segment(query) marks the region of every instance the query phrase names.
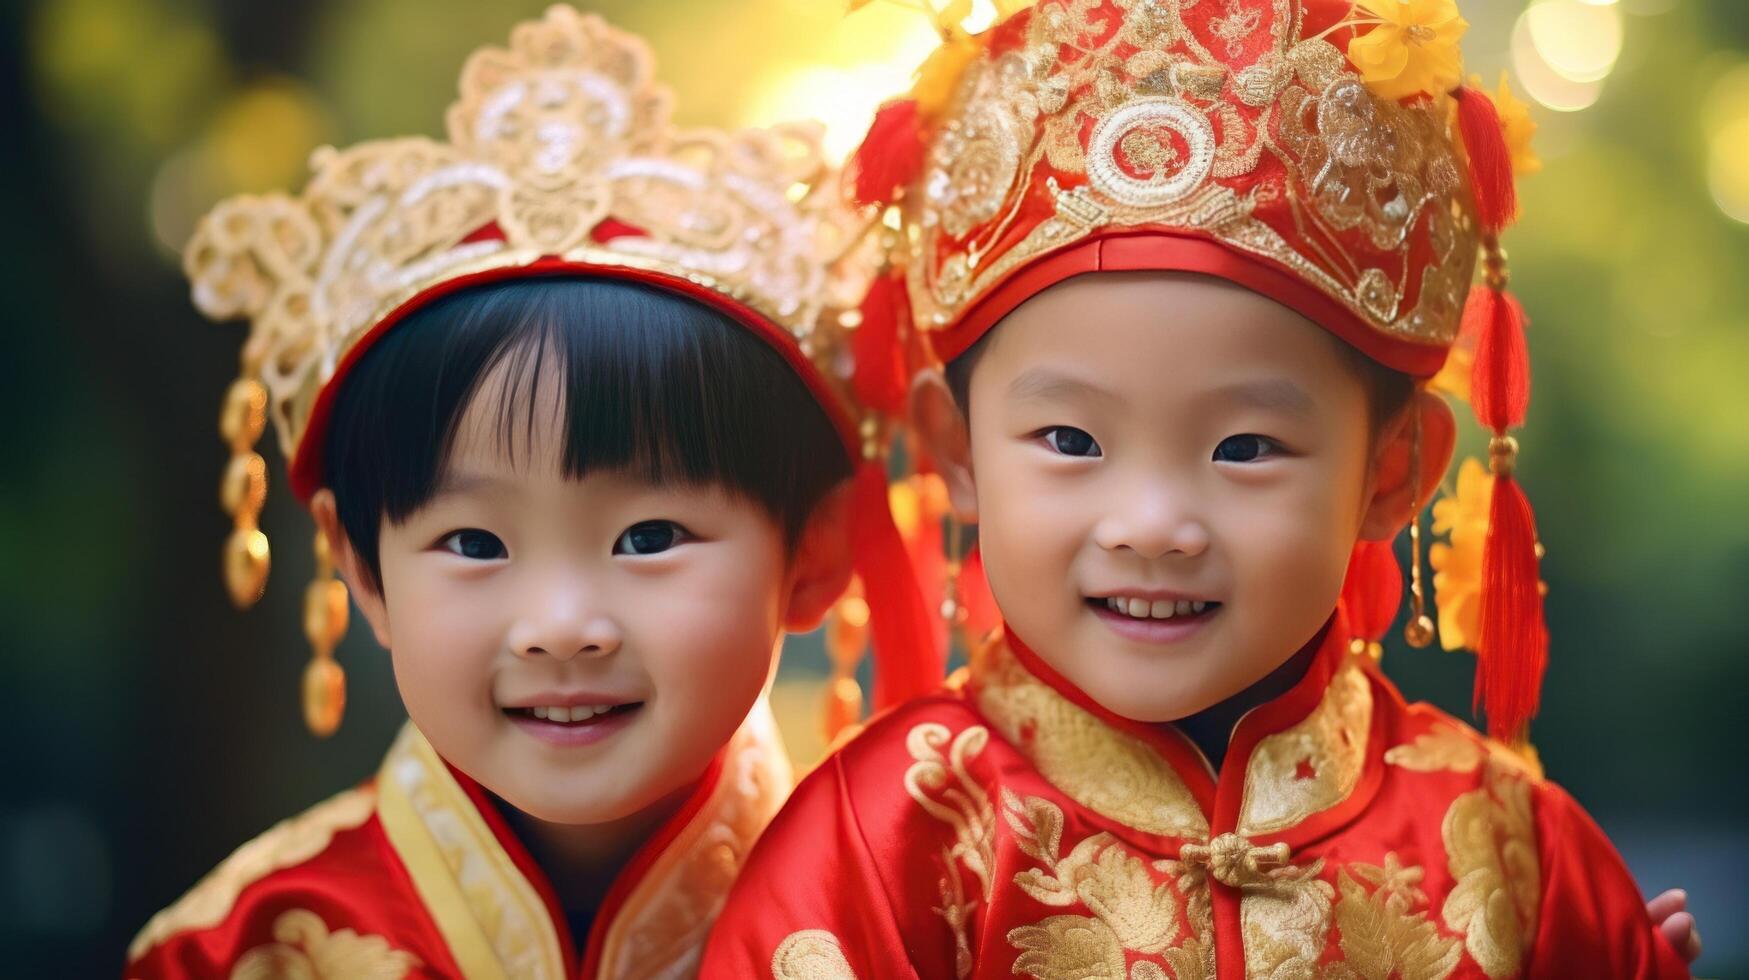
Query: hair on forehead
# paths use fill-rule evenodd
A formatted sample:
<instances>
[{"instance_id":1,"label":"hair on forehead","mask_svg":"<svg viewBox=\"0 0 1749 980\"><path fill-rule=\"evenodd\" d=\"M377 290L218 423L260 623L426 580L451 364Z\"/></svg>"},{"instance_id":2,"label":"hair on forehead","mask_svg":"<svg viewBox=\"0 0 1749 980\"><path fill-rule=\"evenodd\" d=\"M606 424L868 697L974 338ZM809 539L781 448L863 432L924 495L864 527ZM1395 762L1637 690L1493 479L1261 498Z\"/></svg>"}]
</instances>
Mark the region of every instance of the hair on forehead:
<instances>
[{"instance_id":1,"label":"hair on forehead","mask_svg":"<svg viewBox=\"0 0 1749 980\"><path fill-rule=\"evenodd\" d=\"M373 576L379 573L378 537L382 521L403 522L433 498L448 468L464 423L472 416L471 434L487 434L507 469L517 472L550 453L570 480L609 470L655 484L714 485L759 504L779 523L792 543L821 497L850 473L850 461L830 418L782 355L744 327L713 308L655 287L609 279L542 278L486 285L444 297L413 313L368 350L341 386L328 436L325 475L349 538ZM538 446L542 434L558 436L558 446Z\"/></svg>"}]
</instances>

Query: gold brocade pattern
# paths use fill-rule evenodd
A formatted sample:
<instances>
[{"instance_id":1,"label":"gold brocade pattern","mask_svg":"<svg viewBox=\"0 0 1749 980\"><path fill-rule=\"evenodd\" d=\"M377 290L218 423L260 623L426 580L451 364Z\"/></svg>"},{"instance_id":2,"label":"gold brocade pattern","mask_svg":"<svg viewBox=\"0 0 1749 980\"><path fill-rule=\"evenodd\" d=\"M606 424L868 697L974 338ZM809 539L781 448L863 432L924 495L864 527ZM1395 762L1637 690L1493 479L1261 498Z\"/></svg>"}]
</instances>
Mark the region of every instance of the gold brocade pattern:
<instances>
[{"instance_id":1,"label":"gold brocade pattern","mask_svg":"<svg viewBox=\"0 0 1749 980\"><path fill-rule=\"evenodd\" d=\"M723 768L712 794L689 824L656 859L631 891L604 937L601 956L602 976L625 980L696 974L705 940L750 849L787 797L794 778L768 701L762 695L725 749Z\"/></svg>"},{"instance_id":2,"label":"gold brocade pattern","mask_svg":"<svg viewBox=\"0 0 1749 980\"><path fill-rule=\"evenodd\" d=\"M810 929L791 934L780 943L773 957L771 967L774 980L857 980L836 936L826 930Z\"/></svg>"},{"instance_id":3,"label":"gold brocade pattern","mask_svg":"<svg viewBox=\"0 0 1749 980\"><path fill-rule=\"evenodd\" d=\"M294 909L281 914L274 922L273 933L276 942L251 949L239 959L230 974L230 980L398 980L420 965L420 960L409 952L394 949L382 936L362 936L349 928L330 933L322 918L310 910Z\"/></svg>"},{"instance_id":4,"label":"gold brocade pattern","mask_svg":"<svg viewBox=\"0 0 1749 980\"><path fill-rule=\"evenodd\" d=\"M1521 749L1463 730L1447 721L1441 720L1410 742L1387 749L1385 763L1414 771L1473 773L1485 760L1505 771L1515 772L1535 782L1544 779L1540 764L1528 748Z\"/></svg>"},{"instance_id":5,"label":"gold brocade pattern","mask_svg":"<svg viewBox=\"0 0 1749 980\"><path fill-rule=\"evenodd\" d=\"M372 787L349 789L297 816L287 819L238 849L178 901L155 915L134 939L128 950L129 961L137 960L159 944L180 932L214 927L224 921L244 888L276 871L303 863L324 851L336 833L363 825L375 812L376 795Z\"/></svg>"},{"instance_id":6,"label":"gold brocade pattern","mask_svg":"<svg viewBox=\"0 0 1749 980\"><path fill-rule=\"evenodd\" d=\"M1369 679L1358 663L1349 659L1340 667L1314 710L1297 724L1259 740L1248 761L1238 831L1243 836L1257 836L1281 831L1348 799L1364 771L1373 711L1373 697Z\"/></svg>"},{"instance_id":7,"label":"gold brocade pattern","mask_svg":"<svg viewBox=\"0 0 1749 980\"><path fill-rule=\"evenodd\" d=\"M972 684L978 708L1002 736L1035 764L1044 777L1080 804L1112 820L1151 833L1204 840L1210 835L1207 820L1189 789L1167 761L1145 742L1116 730L1028 673L1001 641L986 646L972 666Z\"/></svg>"},{"instance_id":8,"label":"gold brocade pattern","mask_svg":"<svg viewBox=\"0 0 1749 980\"><path fill-rule=\"evenodd\" d=\"M1340 50L1322 38L1301 38L1299 3L1230 2L1208 26L1221 55L1211 52L1183 17L1196 0L1046 0L1030 13L1023 44L973 63L932 147L919 198L906 215L918 232L919 261L909 262L912 300L922 329L944 329L1015 270L1049 253L1102 233L1147 227L1203 235L1238 251L1276 261L1382 333L1422 343L1452 342L1475 263L1475 232L1442 97L1408 105L1373 97ZM1241 191L1230 183L1267 169L1270 176ZM1277 209L1270 224L1257 215L1266 206Z\"/></svg>"},{"instance_id":9,"label":"gold brocade pattern","mask_svg":"<svg viewBox=\"0 0 1749 980\"><path fill-rule=\"evenodd\" d=\"M973 965L967 925L979 902L989 900L994 859L994 813L988 794L967 770L967 762L978 755L988 742L988 730L982 726L971 726L954 735L945 725L927 722L911 728L905 744L915 762L907 770L903 784L914 801L932 817L952 827L955 843L942 849L943 877L940 884L941 905L937 910L955 938L956 976L967 977ZM974 876L979 889L969 897L960 870L962 866Z\"/></svg>"},{"instance_id":10,"label":"gold brocade pattern","mask_svg":"<svg viewBox=\"0 0 1749 980\"><path fill-rule=\"evenodd\" d=\"M1535 933L1540 901L1541 877L1531 799L1531 783L1510 768L1489 763L1484 787L1459 795L1447 812L1442 829L1450 873L1456 884L1445 899L1441 913L1447 928L1463 935L1466 949L1491 980L1504 980L1519 974L1526 949Z\"/></svg>"},{"instance_id":11,"label":"gold brocade pattern","mask_svg":"<svg viewBox=\"0 0 1749 980\"><path fill-rule=\"evenodd\" d=\"M465 63L458 100L447 112L447 141L410 137L366 142L341 151L325 147L312 157L313 178L300 195L241 196L222 202L201 221L183 256L196 304L208 317L252 320L242 362L269 391L271 411L285 456L294 457L315 396L359 337L395 308L435 284L491 269L525 266L545 255L591 265L650 271L703 286L750 308L789 332L811 355L825 307L854 306L866 283L861 270L841 283L837 262L861 230L840 202L819 146L820 128L809 123L737 132L675 129L670 120L670 92L654 82L653 57L644 42L567 6L553 6L542 19L517 26L508 48L482 47ZM610 221L631 234L596 235ZM503 238L474 236L495 225Z\"/></svg>"},{"instance_id":12,"label":"gold brocade pattern","mask_svg":"<svg viewBox=\"0 0 1749 980\"><path fill-rule=\"evenodd\" d=\"M1160 957L1179 979L1213 975L1213 925L1203 869L1174 860L1155 861L1151 867L1165 876L1157 881L1145 861L1108 833L1098 832L1076 843L1065 856L1062 852L1063 813L1056 804L1038 797L1022 797L1004 789L1003 814L1020 850L1036 864L1014 874L1013 885L1046 906L1085 909L1092 914L1060 914L1008 931L1007 940L1019 954L1011 972L1044 980L1125 979L1128 954ZM1138 963L1129 980L1165 977L1158 963Z\"/></svg>"},{"instance_id":13,"label":"gold brocade pattern","mask_svg":"<svg viewBox=\"0 0 1749 980\"><path fill-rule=\"evenodd\" d=\"M1442 935L1426 914L1427 896L1419 887L1425 872L1419 867L1402 865L1394 852L1386 854L1384 866L1355 863L1337 872L1338 900L1335 914L1346 973L1368 980L1443 980L1455 970L1463 951L1458 939Z\"/></svg>"}]
</instances>

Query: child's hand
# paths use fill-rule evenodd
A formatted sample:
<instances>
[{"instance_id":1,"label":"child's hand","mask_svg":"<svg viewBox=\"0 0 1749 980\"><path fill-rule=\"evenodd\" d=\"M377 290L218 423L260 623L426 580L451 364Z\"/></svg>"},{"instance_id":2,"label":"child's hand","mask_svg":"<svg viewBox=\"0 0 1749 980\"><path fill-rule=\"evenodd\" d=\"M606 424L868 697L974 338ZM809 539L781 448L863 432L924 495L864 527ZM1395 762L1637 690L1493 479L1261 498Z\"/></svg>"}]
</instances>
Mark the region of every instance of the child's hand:
<instances>
[{"instance_id":1,"label":"child's hand","mask_svg":"<svg viewBox=\"0 0 1749 980\"><path fill-rule=\"evenodd\" d=\"M1693 963L1699 956L1701 949L1701 941L1694 917L1686 908L1687 897L1686 891L1671 888L1647 903L1648 913L1653 923L1681 956L1689 963Z\"/></svg>"}]
</instances>

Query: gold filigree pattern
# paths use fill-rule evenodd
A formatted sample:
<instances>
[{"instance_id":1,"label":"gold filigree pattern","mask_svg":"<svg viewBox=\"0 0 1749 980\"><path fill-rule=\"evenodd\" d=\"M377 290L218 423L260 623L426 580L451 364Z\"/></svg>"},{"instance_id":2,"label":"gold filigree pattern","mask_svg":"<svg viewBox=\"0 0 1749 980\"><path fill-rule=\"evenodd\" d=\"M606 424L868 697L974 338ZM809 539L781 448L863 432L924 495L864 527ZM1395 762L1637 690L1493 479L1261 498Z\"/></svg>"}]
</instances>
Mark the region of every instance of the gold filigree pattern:
<instances>
[{"instance_id":1,"label":"gold filigree pattern","mask_svg":"<svg viewBox=\"0 0 1749 980\"><path fill-rule=\"evenodd\" d=\"M376 793L368 786L341 793L295 817L285 820L238 849L175 903L154 915L129 946L128 958L135 961L172 936L185 931L210 928L222 922L231 911L243 889L275 871L301 864L324 851L336 833L363 825L375 812Z\"/></svg>"},{"instance_id":2,"label":"gold filigree pattern","mask_svg":"<svg viewBox=\"0 0 1749 980\"><path fill-rule=\"evenodd\" d=\"M1324 863L1320 860L1309 865L1278 868L1265 879L1247 885L1241 894L1240 913L1247 977L1281 980L1315 976L1328 942L1334 888L1318 876Z\"/></svg>"},{"instance_id":3,"label":"gold filigree pattern","mask_svg":"<svg viewBox=\"0 0 1749 980\"><path fill-rule=\"evenodd\" d=\"M1373 710L1373 694L1366 674L1356 661L1348 660L1340 667L1313 711L1297 724L1261 739L1248 760L1238 833L1251 837L1281 831L1346 800L1355 788L1364 769Z\"/></svg>"},{"instance_id":4,"label":"gold filigree pattern","mask_svg":"<svg viewBox=\"0 0 1749 980\"><path fill-rule=\"evenodd\" d=\"M1419 772L1433 772L1446 771L1462 773L1473 772L1486 757L1486 753L1476 739L1467 736L1452 726L1440 724L1419 735L1411 742L1391 747L1385 754L1384 760L1388 764Z\"/></svg>"},{"instance_id":5,"label":"gold filigree pattern","mask_svg":"<svg viewBox=\"0 0 1749 980\"><path fill-rule=\"evenodd\" d=\"M273 925L274 943L253 948L240 957L229 975L232 980L399 980L421 964L417 957L406 951L394 949L384 937L360 934L348 928L330 933L324 921L313 911L294 908L278 916Z\"/></svg>"},{"instance_id":6,"label":"gold filigree pattern","mask_svg":"<svg viewBox=\"0 0 1749 980\"><path fill-rule=\"evenodd\" d=\"M1475 261L1474 230L1443 96L1411 106L1373 96L1341 51L1324 39L1301 37L1299 3L1233 0L1186 23L1187 0L1113 0L1108 6L1074 0L1042 0L1027 16L1023 37L970 66L931 153L921 189L906 213L917 234L909 281L919 326L942 330L1024 264L1096 234L1144 227L1203 235L1239 251L1280 263L1381 333L1421 343L1445 344L1454 339ZM1225 47L1220 58L1203 42Z\"/></svg>"},{"instance_id":7,"label":"gold filigree pattern","mask_svg":"<svg viewBox=\"0 0 1749 980\"><path fill-rule=\"evenodd\" d=\"M1206 840L1209 832L1207 820L1189 789L1167 761L1146 743L1113 728L1026 672L1003 643L995 642L973 663L972 684L979 709L1001 735L1034 763L1048 780L1077 802L1105 817L1150 833Z\"/></svg>"},{"instance_id":8,"label":"gold filigree pattern","mask_svg":"<svg viewBox=\"0 0 1749 980\"><path fill-rule=\"evenodd\" d=\"M1428 898L1418 886L1425 874L1421 867L1402 865L1394 852L1386 854L1384 866L1353 863L1337 873L1338 900L1335 913L1344 965L1351 974L1365 980L1443 980L1455 970L1463 953L1459 939L1442 935L1424 911Z\"/></svg>"},{"instance_id":9,"label":"gold filigree pattern","mask_svg":"<svg viewBox=\"0 0 1749 980\"><path fill-rule=\"evenodd\" d=\"M252 320L243 358L246 372L265 383L282 449L292 457L316 393L362 334L396 307L433 285L485 270L526 265L545 255L596 266L646 270L705 286L757 311L795 336L809 353L826 303L853 305L865 282L837 281L833 261L857 235L856 221L841 207L819 148L820 127L804 124L729 133L710 130L676 131L669 120L670 94L653 81L653 58L644 42L566 6L552 6L543 19L518 25L507 48L483 48L470 58L461 76L460 97L447 113L447 142L415 137L367 142L345 150L321 149L311 161L315 174L301 195L244 196L224 201L201 221L183 256L196 304L208 317ZM494 227L503 237L479 235Z\"/></svg>"},{"instance_id":10,"label":"gold filigree pattern","mask_svg":"<svg viewBox=\"0 0 1749 980\"><path fill-rule=\"evenodd\" d=\"M1450 874L1456 884L1443 902L1442 915L1447 928L1464 936L1465 948L1491 980L1517 976L1534 933L1540 905L1541 877L1531 799L1531 783L1507 767L1489 765L1485 786L1459 796L1448 810L1442 827Z\"/></svg>"},{"instance_id":11,"label":"gold filigree pattern","mask_svg":"<svg viewBox=\"0 0 1749 980\"><path fill-rule=\"evenodd\" d=\"M988 742L988 729L974 725L954 734L941 723L923 723L911 729L905 742L914 762L904 775L905 790L926 813L954 829L954 843L942 850L943 877L940 884L942 906L934 910L944 919L955 939L957 976L969 976L973 957L968 936L968 923L980 900L989 901L994 860L994 811L987 792L967 771L967 762L978 755ZM961 865L974 876L978 884L977 894L968 897L960 872Z\"/></svg>"},{"instance_id":12,"label":"gold filigree pattern","mask_svg":"<svg viewBox=\"0 0 1749 980\"><path fill-rule=\"evenodd\" d=\"M827 930L811 929L792 933L779 944L773 956L771 967L774 980L856 980L856 976L846 957L836 936Z\"/></svg>"}]
</instances>

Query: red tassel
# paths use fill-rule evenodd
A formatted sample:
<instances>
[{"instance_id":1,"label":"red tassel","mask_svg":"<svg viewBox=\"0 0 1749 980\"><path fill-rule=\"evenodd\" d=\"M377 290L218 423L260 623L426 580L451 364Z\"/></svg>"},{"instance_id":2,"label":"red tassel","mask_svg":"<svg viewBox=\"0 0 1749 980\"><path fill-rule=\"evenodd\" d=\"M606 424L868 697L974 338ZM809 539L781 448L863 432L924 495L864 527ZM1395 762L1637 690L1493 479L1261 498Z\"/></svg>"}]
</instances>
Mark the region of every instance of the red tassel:
<instances>
[{"instance_id":1,"label":"red tassel","mask_svg":"<svg viewBox=\"0 0 1749 980\"><path fill-rule=\"evenodd\" d=\"M1517 217L1518 205L1510 152L1497 109L1487 95L1465 85L1453 91L1458 104L1460 132L1469 163L1472 190L1483 230L1497 236Z\"/></svg>"},{"instance_id":2,"label":"red tassel","mask_svg":"<svg viewBox=\"0 0 1749 980\"><path fill-rule=\"evenodd\" d=\"M1001 625L1000 613L990 589L979 548L974 545L963 561L958 581L960 600L967 614L964 626L969 636L982 637Z\"/></svg>"},{"instance_id":3,"label":"red tassel","mask_svg":"<svg viewBox=\"0 0 1749 980\"><path fill-rule=\"evenodd\" d=\"M870 626L875 663L873 707L876 711L925 694L940 685L945 673L943 656L933 638L934 620L924 602L904 544L893 521L889 505L887 475L883 460L864 460L854 478L850 535L856 572L860 576L871 613Z\"/></svg>"},{"instance_id":4,"label":"red tassel","mask_svg":"<svg viewBox=\"0 0 1749 980\"><path fill-rule=\"evenodd\" d=\"M1486 712L1489 734L1508 743L1520 741L1539 706L1541 682L1547 665L1548 639L1541 595L1534 516L1528 500L1511 474L1500 474L1494 479L1489 528L1484 550L1481 596L1481 634L1478 644L1478 672L1474 701Z\"/></svg>"},{"instance_id":5,"label":"red tassel","mask_svg":"<svg viewBox=\"0 0 1749 980\"><path fill-rule=\"evenodd\" d=\"M907 379L902 362L902 347L898 339L901 320L910 316L909 302L902 270L895 267L891 272L876 279L871 286L861 306L861 324L851 333L850 344L855 366L852 381L856 397L865 408L890 417L903 417L908 390Z\"/></svg>"},{"instance_id":6,"label":"red tassel","mask_svg":"<svg viewBox=\"0 0 1749 980\"><path fill-rule=\"evenodd\" d=\"M1343 617L1353 636L1373 643L1380 642L1389 631L1400 605L1403 591L1402 574L1390 541L1362 541L1357 543L1351 558L1340 598Z\"/></svg>"},{"instance_id":7,"label":"red tassel","mask_svg":"<svg viewBox=\"0 0 1749 980\"><path fill-rule=\"evenodd\" d=\"M1521 305L1510 293L1478 285L1472 292L1464 310L1462 330L1477 337L1474 365L1472 369L1471 405L1479 422L1495 434L1522 425L1526 417L1530 392L1530 369L1525 333L1527 319Z\"/></svg>"},{"instance_id":8,"label":"red tassel","mask_svg":"<svg viewBox=\"0 0 1749 980\"><path fill-rule=\"evenodd\" d=\"M877 113L869 132L849 163L853 201L860 206L894 203L904 188L916 181L922 172L926 149L917 103L913 98L887 102Z\"/></svg>"}]
</instances>

